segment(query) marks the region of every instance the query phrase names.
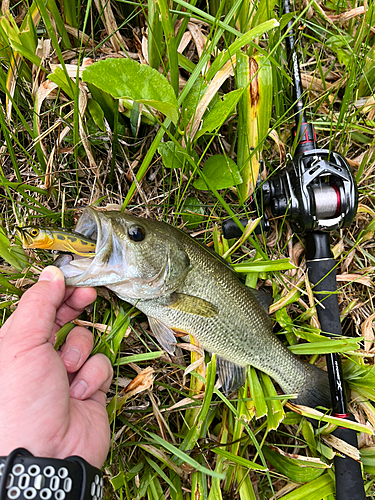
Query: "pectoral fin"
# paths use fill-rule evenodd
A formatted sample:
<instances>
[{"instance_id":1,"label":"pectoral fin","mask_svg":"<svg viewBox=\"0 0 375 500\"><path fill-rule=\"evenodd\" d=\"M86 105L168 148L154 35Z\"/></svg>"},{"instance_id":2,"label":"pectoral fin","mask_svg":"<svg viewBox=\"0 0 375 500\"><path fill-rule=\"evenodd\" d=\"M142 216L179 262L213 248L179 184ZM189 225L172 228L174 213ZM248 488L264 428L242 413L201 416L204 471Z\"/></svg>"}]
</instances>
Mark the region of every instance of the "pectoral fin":
<instances>
[{"instance_id":1,"label":"pectoral fin","mask_svg":"<svg viewBox=\"0 0 375 500\"><path fill-rule=\"evenodd\" d=\"M240 366L228 361L221 357L217 356L216 364L217 368L218 379L222 387L222 391L226 394L233 392L240 387L245 383L246 371L246 367Z\"/></svg>"},{"instance_id":2,"label":"pectoral fin","mask_svg":"<svg viewBox=\"0 0 375 500\"><path fill-rule=\"evenodd\" d=\"M149 323L152 331L161 347L170 355L174 355L175 351L175 346L176 340L173 331L167 326L158 320L152 317L148 317Z\"/></svg>"},{"instance_id":3,"label":"pectoral fin","mask_svg":"<svg viewBox=\"0 0 375 500\"><path fill-rule=\"evenodd\" d=\"M168 307L178 310L185 313L192 314L208 318L214 317L218 314L218 310L216 306L209 302L201 298L181 293L176 292L171 294L171 299Z\"/></svg>"}]
</instances>

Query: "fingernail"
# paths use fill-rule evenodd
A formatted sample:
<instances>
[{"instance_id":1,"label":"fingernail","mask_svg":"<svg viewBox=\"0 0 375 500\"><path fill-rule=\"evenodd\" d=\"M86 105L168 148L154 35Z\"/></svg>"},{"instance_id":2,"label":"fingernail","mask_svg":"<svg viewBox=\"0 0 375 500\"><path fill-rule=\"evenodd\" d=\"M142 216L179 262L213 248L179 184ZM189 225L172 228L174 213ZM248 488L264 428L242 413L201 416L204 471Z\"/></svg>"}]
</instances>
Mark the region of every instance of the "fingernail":
<instances>
[{"instance_id":1,"label":"fingernail","mask_svg":"<svg viewBox=\"0 0 375 500\"><path fill-rule=\"evenodd\" d=\"M53 266L49 266L44 269L43 270L39 277L39 281L52 281L56 279L63 279L63 275L61 271L57 267Z\"/></svg>"},{"instance_id":2,"label":"fingernail","mask_svg":"<svg viewBox=\"0 0 375 500\"><path fill-rule=\"evenodd\" d=\"M74 348L70 348L72 349L69 349L65 352L64 353L61 358L64 362L66 364L70 364L68 365L74 366L78 365L79 362L81 357L81 353L78 349Z\"/></svg>"},{"instance_id":3,"label":"fingernail","mask_svg":"<svg viewBox=\"0 0 375 500\"><path fill-rule=\"evenodd\" d=\"M77 399L83 399L88 387L86 382L82 380L76 382L74 382L70 388L70 392L71 396Z\"/></svg>"}]
</instances>

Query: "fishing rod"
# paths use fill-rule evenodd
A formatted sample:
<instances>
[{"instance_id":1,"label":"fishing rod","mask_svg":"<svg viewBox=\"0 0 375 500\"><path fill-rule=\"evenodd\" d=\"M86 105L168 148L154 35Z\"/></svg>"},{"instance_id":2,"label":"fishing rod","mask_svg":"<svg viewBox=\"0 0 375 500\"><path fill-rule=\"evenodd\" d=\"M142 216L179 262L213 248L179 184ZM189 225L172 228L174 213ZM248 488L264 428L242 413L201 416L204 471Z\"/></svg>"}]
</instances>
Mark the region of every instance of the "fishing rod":
<instances>
[{"instance_id":1,"label":"fishing rod","mask_svg":"<svg viewBox=\"0 0 375 500\"><path fill-rule=\"evenodd\" d=\"M328 337L342 335L337 293L336 269L337 265L330 248L329 235L331 231L350 226L356 214L358 199L356 184L347 161L338 152L317 148L315 131L312 124L308 122L306 117L299 63L295 45L293 25L291 20L287 25L285 41L288 59L292 74L295 127L293 133L296 146L294 157L289 161L281 174L273 176L263 183L258 183L257 195L253 199L259 207L270 206L274 217L286 217L295 233L305 234L306 244L306 265L314 296L317 301L316 307L322 334ZM366 498L360 463L344 454L336 455L334 460L336 487L336 500L362 500ZM348 409L340 355L336 353L326 355L327 368L330 386L333 416L339 417L343 419L354 420ZM356 431L339 426L332 434L358 449ZM223 222L223 233L226 238L240 237L243 232L232 220ZM284 13L291 13L289 0L284 1ZM245 225L249 221L240 221Z\"/></svg>"}]
</instances>

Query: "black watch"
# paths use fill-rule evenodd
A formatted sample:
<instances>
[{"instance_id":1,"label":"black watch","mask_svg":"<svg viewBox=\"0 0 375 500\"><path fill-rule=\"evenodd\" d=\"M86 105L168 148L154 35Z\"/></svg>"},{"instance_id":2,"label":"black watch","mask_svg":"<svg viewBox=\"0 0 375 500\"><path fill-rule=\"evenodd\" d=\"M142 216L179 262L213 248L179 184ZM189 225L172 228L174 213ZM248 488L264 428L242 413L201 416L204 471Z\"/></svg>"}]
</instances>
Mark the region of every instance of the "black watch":
<instances>
[{"instance_id":1,"label":"black watch","mask_svg":"<svg viewBox=\"0 0 375 500\"><path fill-rule=\"evenodd\" d=\"M22 448L18 448L6 457L0 457L0 500L91 500L103 500L103 479L102 472L80 457L73 456L62 459L35 457L29 452Z\"/></svg>"}]
</instances>

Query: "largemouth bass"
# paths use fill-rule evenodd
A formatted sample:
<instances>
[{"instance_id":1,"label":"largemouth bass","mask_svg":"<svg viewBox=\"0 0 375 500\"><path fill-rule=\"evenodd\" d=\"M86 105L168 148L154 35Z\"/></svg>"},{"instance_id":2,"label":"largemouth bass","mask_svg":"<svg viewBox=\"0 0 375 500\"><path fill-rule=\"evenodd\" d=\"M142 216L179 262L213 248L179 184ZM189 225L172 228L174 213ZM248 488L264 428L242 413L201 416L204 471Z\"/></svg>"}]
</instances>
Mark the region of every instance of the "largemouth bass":
<instances>
[{"instance_id":1,"label":"largemouth bass","mask_svg":"<svg viewBox=\"0 0 375 500\"><path fill-rule=\"evenodd\" d=\"M96 252L94 257L68 261L64 259L59 265L66 279L67 286L106 286L122 299L134 305L148 317L151 329L163 348L170 353L174 353L175 331L184 332L194 335L208 352L217 354L218 376L225 392L230 392L244 383L247 365L251 365L271 376L286 394L297 394L296 402L313 407L320 405L330 407L330 395L327 373L296 358L273 334L269 316L250 290L221 259L180 230L165 223L141 218L115 211L98 211L87 207L76 227L76 232L96 241Z\"/></svg>"},{"instance_id":2,"label":"largemouth bass","mask_svg":"<svg viewBox=\"0 0 375 500\"><path fill-rule=\"evenodd\" d=\"M35 226L29 226L25 227L15 227L24 248L37 248L67 252L71 252L78 255L93 256L96 247L96 243L94 240L87 238L80 234L59 229L49 228L39 228Z\"/></svg>"}]
</instances>

